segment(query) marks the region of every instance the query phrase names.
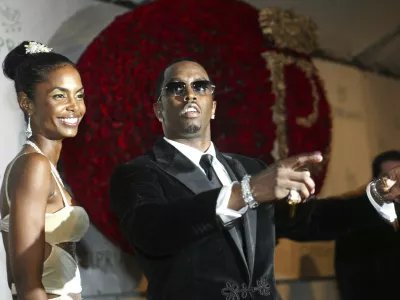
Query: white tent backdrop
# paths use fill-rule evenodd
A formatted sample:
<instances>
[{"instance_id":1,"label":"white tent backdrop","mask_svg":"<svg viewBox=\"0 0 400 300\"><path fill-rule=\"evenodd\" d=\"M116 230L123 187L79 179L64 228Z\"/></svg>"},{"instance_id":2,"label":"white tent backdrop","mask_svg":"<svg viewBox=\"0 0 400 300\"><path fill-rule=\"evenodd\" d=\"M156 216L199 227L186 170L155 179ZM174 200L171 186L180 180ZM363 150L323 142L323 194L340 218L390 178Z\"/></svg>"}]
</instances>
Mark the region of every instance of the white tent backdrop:
<instances>
[{"instance_id":1,"label":"white tent backdrop","mask_svg":"<svg viewBox=\"0 0 400 300\"><path fill-rule=\"evenodd\" d=\"M398 140L392 138L399 124L396 114L399 101L400 83L377 75L364 73L358 70L330 63L318 61L317 66L321 71L321 76L325 81L329 100L333 110L333 133L332 160L323 191L324 195L341 193L350 188L348 179L355 184L361 184L370 177L369 166L372 155L389 148L400 148ZM57 51L69 57L73 60L77 60L91 40L96 36L118 15L124 13L126 9L109 4L86 0L36 0L33 7L30 0L0 0L0 59L2 60L11 47L23 40L36 40L46 42ZM95 228L91 226L83 242L87 246L90 259L88 269L81 269L85 299L99 299L104 300L117 299L117 295L132 295L136 290L141 278L131 266L135 265L131 258L127 257ZM18 107L12 83L0 75L0 177L6 165L18 151L24 139L24 128L23 119ZM321 282L317 283L298 283L281 285L280 290L285 299L298 300L337 299L334 282ZM1 242L0 247L0 300L10 300L7 292L5 275L4 250ZM372 131L370 121L386 125L393 128L385 131L382 126ZM375 108L382 99L387 103ZM380 135L380 143L375 136Z\"/></svg>"}]
</instances>

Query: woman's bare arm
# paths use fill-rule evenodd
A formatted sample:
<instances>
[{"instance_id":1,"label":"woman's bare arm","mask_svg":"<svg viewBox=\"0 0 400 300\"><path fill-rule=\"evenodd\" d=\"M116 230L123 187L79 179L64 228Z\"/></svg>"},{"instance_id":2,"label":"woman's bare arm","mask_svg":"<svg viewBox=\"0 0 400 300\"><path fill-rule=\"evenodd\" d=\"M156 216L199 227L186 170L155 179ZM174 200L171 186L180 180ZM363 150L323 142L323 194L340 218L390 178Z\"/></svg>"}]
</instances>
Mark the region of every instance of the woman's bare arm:
<instances>
[{"instance_id":1,"label":"woman's bare arm","mask_svg":"<svg viewBox=\"0 0 400 300\"><path fill-rule=\"evenodd\" d=\"M44 231L45 223L45 217L47 201L51 194L52 186L51 170L48 160L43 156L36 153L32 153L23 156L16 161L9 176L8 185L8 193L11 201L10 210L10 221L9 244L10 264L14 282L16 287L18 300L47 300L48 298L42 284L42 275L45 252L45 235Z\"/></svg>"}]
</instances>

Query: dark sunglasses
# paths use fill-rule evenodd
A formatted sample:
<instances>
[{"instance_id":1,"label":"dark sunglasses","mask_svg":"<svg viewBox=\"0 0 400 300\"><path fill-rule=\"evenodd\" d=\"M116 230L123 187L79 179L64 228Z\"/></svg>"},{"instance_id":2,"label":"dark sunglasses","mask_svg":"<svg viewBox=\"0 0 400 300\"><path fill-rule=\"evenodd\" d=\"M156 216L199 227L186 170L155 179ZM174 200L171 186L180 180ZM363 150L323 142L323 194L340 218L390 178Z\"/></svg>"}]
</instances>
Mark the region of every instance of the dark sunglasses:
<instances>
[{"instance_id":1,"label":"dark sunglasses","mask_svg":"<svg viewBox=\"0 0 400 300\"><path fill-rule=\"evenodd\" d=\"M190 83L190 85L195 94L200 95L210 95L214 93L215 87L209 80L198 80ZM186 83L178 81L172 81L167 84L161 89L166 91L167 95L179 96L181 97L185 96L185 95L187 91L187 87ZM158 99L159 102L161 98L161 93Z\"/></svg>"}]
</instances>

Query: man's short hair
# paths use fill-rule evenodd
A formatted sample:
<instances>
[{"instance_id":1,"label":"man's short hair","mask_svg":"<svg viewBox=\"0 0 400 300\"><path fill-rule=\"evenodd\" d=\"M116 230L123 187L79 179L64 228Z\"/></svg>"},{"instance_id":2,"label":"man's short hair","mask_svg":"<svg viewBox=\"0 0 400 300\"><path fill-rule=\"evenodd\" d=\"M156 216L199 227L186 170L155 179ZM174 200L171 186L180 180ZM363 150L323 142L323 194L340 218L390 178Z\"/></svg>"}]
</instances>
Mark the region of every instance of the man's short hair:
<instances>
[{"instance_id":1,"label":"man's short hair","mask_svg":"<svg viewBox=\"0 0 400 300\"><path fill-rule=\"evenodd\" d=\"M381 171L381 167L384 162L391 161L400 161L400 151L396 150L390 150L392 151L387 151L380 154L375 157L372 164L373 178L376 178L380 176Z\"/></svg>"},{"instance_id":2,"label":"man's short hair","mask_svg":"<svg viewBox=\"0 0 400 300\"><path fill-rule=\"evenodd\" d=\"M170 62L161 72L156 82L155 91L155 100L157 101L159 98L161 94L162 90L162 85L164 81L164 76L165 70L169 68L172 65L181 62L187 61L196 63L202 66L202 64L196 60L188 57L184 57L182 58L176 59Z\"/></svg>"}]
</instances>

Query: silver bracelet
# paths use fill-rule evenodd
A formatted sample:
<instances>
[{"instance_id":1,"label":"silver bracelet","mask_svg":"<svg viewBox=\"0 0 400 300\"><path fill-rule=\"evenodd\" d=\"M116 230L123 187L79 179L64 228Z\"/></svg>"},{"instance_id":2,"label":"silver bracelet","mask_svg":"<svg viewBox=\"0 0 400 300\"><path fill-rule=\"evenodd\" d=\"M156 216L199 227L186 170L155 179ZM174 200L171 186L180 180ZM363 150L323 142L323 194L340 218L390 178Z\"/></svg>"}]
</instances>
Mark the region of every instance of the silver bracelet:
<instances>
[{"instance_id":1,"label":"silver bracelet","mask_svg":"<svg viewBox=\"0 0 400 300\"><path fill-rule=\"evenodd\" d=\"M386 203L386 199L379 193L376 184L377 186L378 181L376 180L373 181L369 183L367 187L367 195L368 195L380 206L381 206Z\"/></svg>"},{"instance_id":2,"label":"silver bracelet","mask_svg":"<svg viewBox=\"0 0 400 300\"><path fill-rule=\"evenodd\" d=\"M260 204L256 201L251 192L250 183L251 176L249 175L245 175L242 180L241 183L242 196L244 201L248 206L250 209L254 209L258 207L259 205Z\"/></svg>"}]
</instances>

